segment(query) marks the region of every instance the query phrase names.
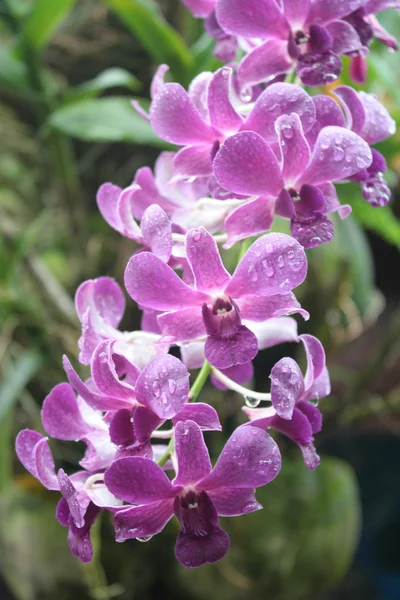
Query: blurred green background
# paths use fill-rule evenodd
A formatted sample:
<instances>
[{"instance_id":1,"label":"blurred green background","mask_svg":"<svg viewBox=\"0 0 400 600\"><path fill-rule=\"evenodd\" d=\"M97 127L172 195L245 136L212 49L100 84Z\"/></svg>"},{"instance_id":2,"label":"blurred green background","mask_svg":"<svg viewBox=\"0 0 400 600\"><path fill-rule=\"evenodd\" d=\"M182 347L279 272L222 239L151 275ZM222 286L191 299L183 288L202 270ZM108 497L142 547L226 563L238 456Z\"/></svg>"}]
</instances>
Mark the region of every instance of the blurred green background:
<instances>
[{"instance_id":1,"label":"blurred green background","mask_svg":"<svg viewBox=\"0 0 400 600\"><path fill-rule=\"evenodd\" d=\"M378 146L388 159L393 198L390 207L373 209L361 198L356 185L339 186L340 198L353 206L353 216L337 225L333 243L308 252L310 274L300 291L300 299L313 318L301 328L320 337L326 348L334 393L322 403L325 427L317 442L324 460L315 473L307 472L296 448L279 438L285 465L279 477L257 494L265 510L239 519L222 519L233 541L229 555L218 564L188 571L176 563L173 554L175 523L149 543L115 544L109 519L105 516L94 532L96 561L84 567L68 553L65 530L53 518L57 495L43 490L16 462L13 448L16 431L24 427L40 429L40 405L52 386L65 379L60 360L64 352L76 361L79 326L73 307L73 294L82 280L108 274L122 283L125 263L135 249L132 241L120 237L104 223L94 203L97 187L107 180L126 187L140 166L152 165L163 144L129 106L133 96L147 107L151 77L161 61L171 65L171 77L185 85L199 72L220 66L212 54L213 42L203 32L203 25L175 0L0 0L0 600L107 600L197 599L240 600L250 597L274 600L387 600L400 598L400 557L397 544L400 532L400 364L399 253L400 245L399 200L400 147L398 134ZM375 42L370 55L368 83L363 88L378 95L400 124L400 59ZM209 388L202 392L219 409L227 434L239 423L241 398ZM256 359L255 385L267 391L269 369L282 355L298 355L291 345L264 351ZM71 470L80 458L77 448L66 444L52 445L58 464ZM389 11L380 19L390 32L400 38L400 16ZM132 329L138 326L139 315L131 301L122 328ZM208 435L213 451L223 443L216 434ZM339 83L349 83L347 63Z\"/></svg>"}]
</instances>

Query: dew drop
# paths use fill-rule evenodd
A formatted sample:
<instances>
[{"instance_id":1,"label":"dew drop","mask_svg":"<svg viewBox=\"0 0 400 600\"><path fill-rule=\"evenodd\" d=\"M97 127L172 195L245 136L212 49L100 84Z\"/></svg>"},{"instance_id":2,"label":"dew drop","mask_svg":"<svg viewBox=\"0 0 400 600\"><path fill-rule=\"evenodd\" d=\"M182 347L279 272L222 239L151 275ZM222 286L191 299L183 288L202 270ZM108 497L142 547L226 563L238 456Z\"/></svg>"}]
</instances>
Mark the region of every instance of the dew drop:
<instances>
[{"instance_id":1,"label":"dew drop","mask_svg":"<svg viewBox=\"0 0 400 600\"><path fill-rule=\"evenodd\" d=\"M255 408L259 406L260 402L260 400L252 397L250 396L244 396L244 401L247 407L251 408Z\"/></svg>"},{"instance_id":2,"label":"dew drop","mask_svg":"<svg viewBox=\"0 0 400 600\"><path fill-rule=\"evenodd\" d=\"M153 394L156 398L160 397L161 391L160 385L157 380L152 383L152 390Z\"/></svg>"},{"instance_id":3,"label":"dew drop","mask_svg":"<svg viewBox=\"0 0 400 600\"><path fill-rule=\"evenodd\" d=\"M171 379L168 379L168 388L170 393L173 394L174 394L177 388L177 385L175 381Z\"/></svg>"},{"instance_id":4,"label":"dew drop","mask_svg":"<svg viewBox=\"0 0 400 600\"><path fill-rule=\"evenodd\" d=\"M337 162L338 162L342 161L345 155L345 153L342 147L338 146L335 146L333 150L333 160Z\"/></svg>"},{"instance_id":5,"label":"dew drop","mask_svg":"<svg viewBox=\"0 0 400 600\"><path fill-rule=\"evenodd\" d=\"M103 352L99 354L99 358L101 363L103 363L103 364L107 362L108 357L106 352Z\"/></svg>"},{"instance_id":6,"label":"dew drop","mask_svg":"<svg viewBox=\"0 0 400 600\"><path fill-rule=\"evenodd\" d=\"M149 542L152 538L153 536L151 535L149 536L141 537L137 537L136 540L143 543Z\"/></svg>"},{"instance_id":7,"label":"dew drop","mask_svg":"<svg viewBox=\"0 0 400 600\"><path fill-rule=\"evenodd\" d=\"M279 268L283 268L285 263L284 260L283 256L281 255L280 255L277 260L277 263Z\"/></svg>"}]
</instances>

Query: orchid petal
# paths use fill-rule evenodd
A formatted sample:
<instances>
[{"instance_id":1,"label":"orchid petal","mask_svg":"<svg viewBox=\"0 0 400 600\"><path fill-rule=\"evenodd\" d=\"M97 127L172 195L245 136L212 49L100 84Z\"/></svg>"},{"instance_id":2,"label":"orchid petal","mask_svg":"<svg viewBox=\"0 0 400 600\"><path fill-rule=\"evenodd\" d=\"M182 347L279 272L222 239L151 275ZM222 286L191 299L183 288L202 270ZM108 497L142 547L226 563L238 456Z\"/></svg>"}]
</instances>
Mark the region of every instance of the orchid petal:
<instances>
[{"instance_id":1,"label":"orchid petal","mask_svg":"<svg viewBox=\"0 0 400 600\"><path fill-rule=\"evenodd\" d=\"M271 381L271 401L278 415L283 419L291 420L296 403L304 392L304 381L302 373L298 365L293 359L287 357L282 359L275 364L271 371L270 377Z\"/></svg>"},{"instance_id":2,"label":"orchid petal","mask_svg":"<svg viewBox=\"0 0 400 600\"><path fill-rule=\"evenodd\" d=\"M156 502L140 506L136 506L117 511L114 516L116 541L122 542L128 539L143 538L150 537L162 531L167 523L172 517L174 513L173 506L173 500L163 500L160 502Z\"/></svg>"},{"instance_id":3,"label":"orchid petal","mask_svg":"<svg viewBox=\"0 0 400 600\"><path fill-rule=\"evenodd\" d=\"M203 226L195 229L191 229L186 236L186 254L194 276L195 284L197 290L211 294L214 292L223 291L230 280L230 275L223 265L219 252L218 247L214 239Z\"/></svg>"},{"instance_id":4,"label":"orchid petal","mask_svg":"<svg viewBox=\"0 0 400 600\"><path fill-rule=\"evenodd\" d=\"M208 451L200 427L193 421L190 420L186 421L181 421L176 424L174 433L175 441L175 450L178 466L177 475L174 481L174 485L193 486L210 473L212 468Z\"/></svg>"}]
</instances>

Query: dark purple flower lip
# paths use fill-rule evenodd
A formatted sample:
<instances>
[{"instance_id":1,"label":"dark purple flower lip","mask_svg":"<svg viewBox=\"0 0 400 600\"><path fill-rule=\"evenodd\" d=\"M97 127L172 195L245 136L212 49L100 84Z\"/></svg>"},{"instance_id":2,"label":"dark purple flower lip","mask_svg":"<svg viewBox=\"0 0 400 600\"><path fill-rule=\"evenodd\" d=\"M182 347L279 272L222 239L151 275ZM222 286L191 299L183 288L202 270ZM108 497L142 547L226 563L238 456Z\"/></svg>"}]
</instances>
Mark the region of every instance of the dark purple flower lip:
<instances>
[{"instance_id":1,"label":"dark purple flower lip","mask_svg":"<svg viewBox=\"0 0 400 600\"><path fill-rule=\"evenodd\" d=\"M213 525L213 511L210 511L210 500L205 491L197 491L194 487L193 489L186 489L175 498L174 505L174 511L181 524L183 534L199 537L204 537L208 535Z\"/></svg>"}]
</instances>

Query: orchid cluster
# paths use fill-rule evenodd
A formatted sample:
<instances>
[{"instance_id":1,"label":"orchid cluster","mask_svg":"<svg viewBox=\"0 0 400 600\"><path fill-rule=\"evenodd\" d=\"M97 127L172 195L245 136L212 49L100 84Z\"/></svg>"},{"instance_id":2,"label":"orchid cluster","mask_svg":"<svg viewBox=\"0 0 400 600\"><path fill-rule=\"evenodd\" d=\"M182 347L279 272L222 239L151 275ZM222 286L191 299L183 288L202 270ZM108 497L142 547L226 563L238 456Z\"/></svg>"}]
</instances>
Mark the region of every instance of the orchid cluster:
<instances>
[{"instance_id":1,"label":"orchid cluster","mask_svg":"<svg viewBox=\"0 0 400 600\"><path fill-rule=\"evenodd\" d=\"M134 102L134 107L162 139L178 147L175 152L162 152L153 168L139 168L131 184L123 189L112 183L102 184L96 197L100 213L112 228L138 245L125 270L125 290L143 312L140 331L119 330L125 309L125 294L112 278L102 277L84 282L75 293L76 312L81 324L79 361L91 371L83 380L66 356L63 360L67 381L56 386L45 399L41 417L45 433L54 439L84 443L87 447L78 471L70 475L56 468L47 437L27 428L18 434L15 451L25 468L48 489L61 493L56 517L67 528L71 552L85 562L92 560L91 528L102 511L111 512L117 541L151 539L175 516L181 526L175 546L176 559L188 568L219 560L228 552L229 540L218 518L238 516L261 509L254 490L271 482L281 471L281 454L273 432L279 432L299 446L306 467L312 470L320 464L313 440L323 425L317 401L331 393L323 346L313 335L299 335L293 313L309 319L293 292L307 278L306 250L330 241L335 233L331 213L347 218L352 208L339 202L335 183L358 182L365 200L377 208L389 202L390 192L384 178L386 160L373 146L394 133L395 123L375 96L344 86L312 89L312 96L300 85L319 86L337 79L341 69L340 55L351 56L351 72L356 81L365 76L365 58L374 36L394 49L396 43L379 24L374 14L397 3L385 0L183 0L196 16L205 18L206 31L216 39L216 55L230 63L214 72L199 73L186 91L180 84L164 81L168 67L161 64L153 79L149 114ZM203 435L206 430L222 436L219 415L201 391L208 378L216 388L238 392L243 398L242 423L231 435L213 467ZM306 372L290 357L281 358L271 369L269 393L246 388L253 376L253 360L259 351L284 342L300 343L305 352ZM231 274L221 259L220 246L236 255L236 267ZM288 220L291 235L276 232L276 217Z\"/></svg>"}]
</instances>

